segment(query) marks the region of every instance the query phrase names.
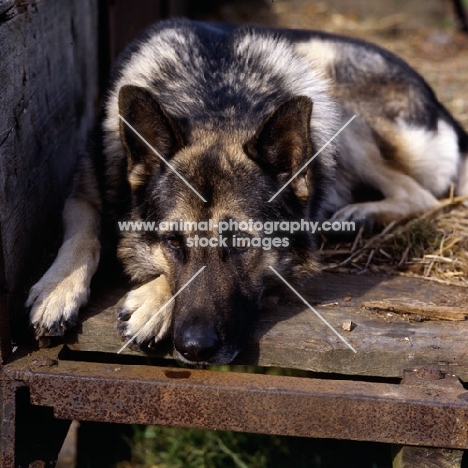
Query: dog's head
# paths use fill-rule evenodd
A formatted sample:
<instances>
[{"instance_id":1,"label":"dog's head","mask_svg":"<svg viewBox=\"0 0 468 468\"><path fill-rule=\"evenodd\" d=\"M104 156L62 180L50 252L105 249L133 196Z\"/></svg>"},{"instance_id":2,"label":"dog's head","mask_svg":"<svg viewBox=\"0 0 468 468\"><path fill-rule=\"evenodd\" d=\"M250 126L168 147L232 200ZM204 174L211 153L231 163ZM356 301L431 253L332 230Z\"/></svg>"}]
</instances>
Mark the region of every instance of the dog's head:
<instances>
[{"instance_id":1,"label":"dog's head","mask_svg":"<svg viewBox=\"0 0 468 468\"><path fill-rule=\"evenodd\" d=\"M128 273L137 281L146 281L160 274L166 274L174 294L178 291L173 314L173 341L178 357L187 362L218 364L230 362L249 340L258 318L260 300L266 281L275 276L270 265L283 275L310 273L316 269L313 234L306 231L287 232L279 222L310 218L316 216L328 179L318 158L302 169L316 151L309 132L313 102L307 97L293 97L281 104L256 128L239 130L230 125L212 127L174 120L147 89L124 85L119 94L119 111L123 119L120 128L121 138L127 154L127 173L132 195L132 220L152 222L160 229L123 233L118 253ZM281 192L276 194L299 170L300 172ZM198 276L184 288L198 271Z\"/></svg>"}]
</instances>

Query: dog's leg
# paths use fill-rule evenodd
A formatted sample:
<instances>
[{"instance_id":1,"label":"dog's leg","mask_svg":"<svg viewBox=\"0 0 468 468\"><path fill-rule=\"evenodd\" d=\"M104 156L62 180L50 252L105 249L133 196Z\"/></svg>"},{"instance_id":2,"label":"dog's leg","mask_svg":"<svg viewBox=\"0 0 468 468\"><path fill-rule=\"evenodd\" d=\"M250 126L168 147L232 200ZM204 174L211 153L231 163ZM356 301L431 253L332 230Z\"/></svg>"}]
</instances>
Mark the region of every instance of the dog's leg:
<instances>
[{"instance_id":1,"label":"dog's leg","mask_svg":"<svg viewBox=\"0 0 468 468\"><path fill-rule=\"evenodd\" d=\"M89 290L91 279L97 269L100 253L99 231L100 227L100 200L97 190L90 160L86 159L82 163L80 174L73 194L66 202L63 213L64 233L63 243L53 264L45 274L31 289L26 303L26 307L31 307L30 316L30 322L34 328L36 337L47 336L62 336L67 329L75 325L80 307L86 304L89 296Z\"/></svg>"},{"instance_id":2,"label":"dog's leg","mask_svg":"<svg viewBox=\"0 0 468 468\"><path fill-rule=\"evenodd\" d=\"M138 336L134 339L134 343L140 346L144 344L150 346L155 342L160 340L167 336L172 322L172 314L174 306L173 301L162 309L161 308L171 299L172 295L170 286L165 275L161 275L155 279L134 290L129 292L126 297L123 305L118 312L118 318L119 322L118 327L121 336L126 339L130 339L138 332Z\"/></svg>"},{"instance_id":3,"label":"dog's leg","mask_svg":"<svg viewBox=\"0 0 468 468\"><path fill-rule=\"evenodd\" d=\"M378 174L374 174L376 180L374 180L376 186L379 187L385 198L383 200L351 204L340 209L333 215L332 220L344 221L351 220L365 220L370 223L387 224L393 221L419 215L438 206L439 202L432 194L411 177L389 168L381 167Z\"/></svg>"},{"instance_id":4,"label":"dog's leg","mask_svg":"<svg viewBox=\"0 0 468 468\"><path fill-rule=\"evenodd\" d=\"M402 163L395 160L393 165L383 157L369 129L365 123L356 118L356 122L341 136L339 164L342 173L341 177L346 181L346 176L356 185L360 183L374 188L380 191L383 196L383 200L358 203L352 203L343 207L339 207L331 219L340 221L357 220L365 219L367 224L387 224L395 220L416 216L437 206L439 202L435 195L409 174L416 171L412 166L417 166L421 157L427 149L422 143L414 147L406 142L400 146L406 150L406 163L409 167L406 171ZM451 175L450 171L455 172L456 157L450 157L446 163L447 167L439 185L447 190L449 186ZM427 179L434 176L437 166L429 167L427 171L420 176L424 182L424 174ZM433 158L431 154L426 154L427 164L432 163ZM417 141L418 134L412 137ZM406 140L412 135L405 135ZM438 191L443 191L439 186Z\"/></svg>"}]
</instances>

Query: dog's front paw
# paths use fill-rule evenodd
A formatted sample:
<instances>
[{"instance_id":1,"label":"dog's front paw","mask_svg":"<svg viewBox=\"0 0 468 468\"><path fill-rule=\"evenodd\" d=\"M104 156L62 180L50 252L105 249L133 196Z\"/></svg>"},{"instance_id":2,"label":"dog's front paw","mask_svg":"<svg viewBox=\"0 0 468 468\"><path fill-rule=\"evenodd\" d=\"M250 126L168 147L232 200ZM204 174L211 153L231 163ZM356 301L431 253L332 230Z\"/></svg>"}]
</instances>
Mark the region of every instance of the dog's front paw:
<instances>
[{"instance_id":1,"label":"dog's front paw","mask_svg":"<svg viewBox=\"0 0 468 468\"><path fill-rule=\"evenodd\" d=\"M141 347L145 345L150 347L156 342L161 340L167 336L171 325L174 302L165 305L172 297L170 287L165 276L161 276L128 293L123 304L118 311L118 329L123 339L129 340L133 338L133 343Z\"/></svg>"},{"instance_id":2,"label":"dog's front paw","mask_svg":"<svg viewBox=\"0 0 468 468\"><path fill-rule=\"evenodd\" d=\"M63 336L64 332L75 325L77 321L79 309L87 303L89 295L89 288L83 281L79 273L74 274L64 277L55 275L49 271L42 279L31 288L25 307L31 307L30 316L30 322L34 330L37 339L44 336Z\"/></svg>"},{"instance_id":3,"label":"dog's front paw","mask_svg":"<svg viewBox=\"0 0 468 468\"><path fill-rule=\"evenodd\" d=\"M66 330L74 326L78 318L79 309L87 303L89 296L91 279L97 269L99 258L100 245L97 239L90 236L86 230L83 234L78 231L71 235L64 242L59 250L57 257L47 272L31 289L25 306L30 308L30 322L35 331L36 338L51 336L63 336Z\"/></svg>"},{"instance_id":4,"label":"dog's front paw","mask_svg":"<svg viewBox=\"0 0 468 468\"><path fill-rule=\"evenodd\" d=\"M350 204L346 206L335 212L330 221L362 221L373 217L374 213L373 207L372 203L357 203L355 204Z\"/></svg>"}]
</instances>

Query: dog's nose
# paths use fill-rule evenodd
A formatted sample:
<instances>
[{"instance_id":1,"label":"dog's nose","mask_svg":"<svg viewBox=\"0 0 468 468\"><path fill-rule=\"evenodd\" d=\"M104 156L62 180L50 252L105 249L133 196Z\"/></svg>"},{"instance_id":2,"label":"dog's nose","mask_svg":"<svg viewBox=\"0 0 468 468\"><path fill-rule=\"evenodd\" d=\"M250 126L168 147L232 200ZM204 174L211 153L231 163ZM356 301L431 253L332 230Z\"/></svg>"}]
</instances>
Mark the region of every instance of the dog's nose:
<instances>
[{"instance_id":1,"label":"dog's nose","mask_svg":"<svg viewBox=\"0 0 468 468\"><path fill-rule=\"evenodd\" d=\"M219 347L219 341L218 336L214 330L201 330L197 328L189 328L183 332L181 343L175 345L176 348L183 357L188 360L194 362L205 362L215 355Z\"/></svg>"}]
</instances>

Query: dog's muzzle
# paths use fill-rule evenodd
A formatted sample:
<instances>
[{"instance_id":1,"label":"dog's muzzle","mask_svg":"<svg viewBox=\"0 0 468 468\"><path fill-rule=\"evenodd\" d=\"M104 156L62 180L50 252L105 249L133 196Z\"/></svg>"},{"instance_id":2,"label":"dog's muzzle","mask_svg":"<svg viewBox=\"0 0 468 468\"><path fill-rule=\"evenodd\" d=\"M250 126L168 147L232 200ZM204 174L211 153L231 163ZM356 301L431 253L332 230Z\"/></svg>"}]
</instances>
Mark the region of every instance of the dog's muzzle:
<instances>
[{"instance_id":1,"label":"dog's muzzle","mask_svg":"<svg viewBox=\"0 0 468 468\"><path fill-rule=\"evenodd\" d=\"M211 329L207 329L204 327L193 326L184 330L180 335L180 337L174 340L174 345L177 352L186 360L195 363L200 363L209 362L217 353L220 347L220 341L216 332Z\"/></svg>"}]
</instances>

